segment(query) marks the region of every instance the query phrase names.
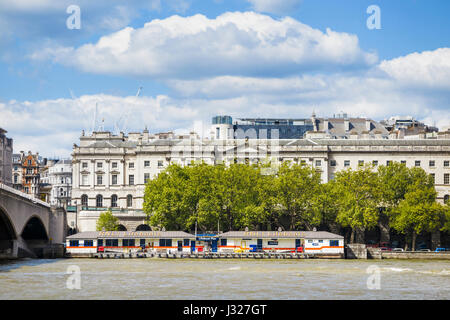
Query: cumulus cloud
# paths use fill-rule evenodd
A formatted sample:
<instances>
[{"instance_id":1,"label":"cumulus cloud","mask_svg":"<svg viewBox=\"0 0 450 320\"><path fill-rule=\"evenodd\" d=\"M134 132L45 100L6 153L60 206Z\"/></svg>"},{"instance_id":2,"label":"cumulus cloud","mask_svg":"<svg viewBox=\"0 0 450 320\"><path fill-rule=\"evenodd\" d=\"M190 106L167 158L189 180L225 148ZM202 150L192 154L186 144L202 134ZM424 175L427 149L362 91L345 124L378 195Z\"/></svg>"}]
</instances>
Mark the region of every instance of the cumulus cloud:
<instances>
[{"instance_id":1,"label":"cumulus cloud","mask_svg":"<svg viewBox=\"0 0 450 320\"><path fill-rule=\"evenodd\" d=\"M258 76L273 77L314 70L338 70L344 68L350 69L370 66L377 61L377 55L362 50L359 45L357 36L328 29L324 32L310 27L292 18L274 19L268 16L251 12L224 13L213 20L199 14L188 17L173 16L162 20L156 19L137 29L129 27L100 38L98 42L83 45L77 48L67 47L47 48L34 53L32 57L37 60L49 58L58 63L78 68L86 72L168 78L196 78L223 75Z\"/></svg>"},{"instance_id":2,"label":"cumulus cloud","mask_svg":"<svg viewBox=\"0 0 450 320\"><path fill-rule=\"evenodd\" d=\"M70 156L73 143L77 143L82 130L92 131L96 103L98 105L97 126L102 125L107 130L122 129L126 123L126 131L138 131L147 126L151 132L174 131L179 133L194 130L207 134L211 117L218 114L228 114L235 118L244 117L309 117L313 109L319 116L328 117L343 110L353 116L364 116L379 120L387 118L395 114L413 116L429 125L435 125L442 128L450 125L450 115L448 111L449 92L440 92L430 95L419 90L407 91L393 79L372 76L368 74L358 76L336 74L334 75L309 75L278 79L263 79L247 77L220 77L201 80L173 81L169 84L173 91L170 95L161 95L153 97L123 97L100 94L83 96L76 99L60 99L29 102L10 101L0 104L0 126L9 131L8 135L14 138L15 151L24 150L38 151L45 156Z\"/></svg>"},{"instance_id":3,"label":"cumulus cloud","mask_svg":"<svg viewBox=\"0 0 450 320\"><path fill-rule=\"evenodd\" d=\"M387 73L392 78L406 85L410 85L424 87L441 88L450 89L450 48L440 48L433 51L425 51L420 53L416 52L408 55L390 60L385 60L380 63L380 69Z\"/></svg>"},{"instance_id":4,"label":"cumulus cloud","mask_svg":"<svg viewBox=\"0 0 450 320\"><path fill-rule=\"evenodd\" d=\"M300 6L301 0L246 0L252 4L254 10L261 12L271 13L278 14L287 14L295 10Z\"/></svg>"}]
</instances>

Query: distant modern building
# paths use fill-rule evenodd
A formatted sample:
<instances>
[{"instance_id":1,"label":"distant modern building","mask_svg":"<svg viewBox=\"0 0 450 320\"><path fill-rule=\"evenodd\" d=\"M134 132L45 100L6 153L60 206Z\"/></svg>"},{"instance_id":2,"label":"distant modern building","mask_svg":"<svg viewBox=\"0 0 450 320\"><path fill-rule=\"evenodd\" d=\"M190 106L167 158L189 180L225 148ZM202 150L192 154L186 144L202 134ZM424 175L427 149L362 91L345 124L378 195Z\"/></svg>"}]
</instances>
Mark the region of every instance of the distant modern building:
<instances>
[{"instance_id":1,"label":"distant modern building","mask_svg":"<svg viewBox=\"0 0 450 320\"><path fill-rule=\"evenodd\" d=\"M378 139L397 138L397 136L392 136L385 126L378 122L367 118L350 118L346 113L339 114L329 118L319 118L313 113L310 119L304 118L241 118L234 122L230 116L216 116L212 118L212 123L210 137L215 140L242 139L301 139L305 138L320 139L352 139L356 138L371 139Z\"/></svg>"},{"instance_id":2,"label":"distant modern building","mask_svg":"<svg viewBox=\"0 0 450 320\"><path fill-rule=\"evenodd\" d=\"M12 185L12 163L13 141L11 138L6 137L7 130L0 128L0 182L8 185Z\"/></svg>"},{"instance_id":3,"label":"distant modern building","mask_svg":"<svg viewBox=\"0 0 450 320\"><path fill-rule=\"evenodd\" d=\"M409 139L431 138L436 137L436 133L439 131L437 127L427 125L415 119L411 116L401 117L395 116L397 117L390 117L389 119L381 121L380 122L389 132L394 133L400 138Z\"/></svg>"},{"instance_id":4,"label":"distant modern building","mask_svg":"<svg viewBox=\"0 0 450 320\"><path fill-rule=\"evenodd\" d=\"M47 160L46 166L41 170L40 185L40 191L42 200L47 202L54 206L67 208L70 204L72 187L72 160L68 159L64 159L60 160Z\"/></svg>"}]
</instances>

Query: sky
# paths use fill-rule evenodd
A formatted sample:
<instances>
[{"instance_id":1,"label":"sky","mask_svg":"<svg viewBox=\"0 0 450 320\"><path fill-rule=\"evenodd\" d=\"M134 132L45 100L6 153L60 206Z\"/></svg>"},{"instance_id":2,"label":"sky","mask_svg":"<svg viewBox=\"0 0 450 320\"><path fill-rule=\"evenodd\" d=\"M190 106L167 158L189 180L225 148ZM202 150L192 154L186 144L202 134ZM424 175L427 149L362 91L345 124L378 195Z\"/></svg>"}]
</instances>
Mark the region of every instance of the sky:
<instances>
[{"instance_id":1,"label":"sky","mask_svg":"<svg viewBox=\"0 0 450 320\"><path fill-rule=\"evenodd\" d=\"M82 130L89 132L102 128L115 132L141 131L147 127L151 133L170 131L182 133L194 130L207 137L212 116L229 115L233 117L278 117L307 118L314 112L320 117L330 117L342 111L354 117L368 117L379 121L394 116L410 116L442 129L450 125L450 1L444 0L216 0L0 0L0 125L14 141L14 152L30 150L46 157L69 157L74 143L78 143ZM376 5L379 11L367 10ZM97 123L93 122L97 107Z\"/></svg>"}]
</instances>

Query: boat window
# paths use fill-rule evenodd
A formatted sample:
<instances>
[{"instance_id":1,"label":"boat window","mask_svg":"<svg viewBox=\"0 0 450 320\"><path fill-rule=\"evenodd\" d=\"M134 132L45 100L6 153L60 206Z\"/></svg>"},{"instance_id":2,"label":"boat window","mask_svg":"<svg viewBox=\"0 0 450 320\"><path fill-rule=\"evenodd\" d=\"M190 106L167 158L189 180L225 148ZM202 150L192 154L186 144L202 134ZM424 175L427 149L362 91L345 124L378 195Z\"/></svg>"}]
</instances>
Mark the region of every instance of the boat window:
<instances>
[{"instance_id":1,"label":"boat window","mask_svg":"<svg viewBox=\"0 0 450 320\"><path fill-rule=\"evenodd\" d=\"M93 240L84 240L84 246L87 247L93 247Z\"/></svg>"},{"instance_id":2,"label":"boat window","mask_svg":"<svg viewBox=\"0 0 450 320\"><path fill-rule=\"evenodd\" d=\"M184 243L183 246L189 246L190 240L188 239L184 239Z\"/></svg>"},{"instance_id":3,"label":"boat window","mask_svg":"<svg viewBox=\"0 0 450 320\"><path fill-rule=\"evenodd\" d=\"M221 246L227 246L227 239L221 239Z\"/></svg>"},{"instance_id":4,"label":"boat window","mask_svg":"<svg viewBox=\"0 0 450 320\"><path fill-rule=\"evenodd\" d=\"M77 240L70 240L69 245L71 247L78 247L79 245L79 241Z\"/></svg>"},{"instance_id":5,"label":"boat window","mask_svg":"<svg viewBox=\"0 0 450 320\"><path fill-rule=\"evenodd\" d=\"M98 239L98 246L103 246L103 239Z\"/></svg>"},{"instance_id":6,"label":"boat window","mask_svg":"<svg viewBox=\"0 0 450 320\"><path fill-rule=\"evenodd\" d=\"M330 240L330 246L339 246L339 240Z\"/></svg>"}]
</instances>

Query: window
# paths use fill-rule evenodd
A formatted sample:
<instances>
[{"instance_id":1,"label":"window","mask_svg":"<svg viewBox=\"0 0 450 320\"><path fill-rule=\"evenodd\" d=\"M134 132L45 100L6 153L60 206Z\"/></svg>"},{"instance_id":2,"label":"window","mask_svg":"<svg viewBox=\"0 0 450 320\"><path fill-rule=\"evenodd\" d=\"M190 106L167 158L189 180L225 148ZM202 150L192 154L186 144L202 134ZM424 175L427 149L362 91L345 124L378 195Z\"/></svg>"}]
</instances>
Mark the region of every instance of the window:
<instances>
[{"instance_id":1,"label":"window","mask_svg":"<svg viewBox=\"0 0 450 320\"><path fill-rule=\"evenodd\" d=\"M321 160L316 160L315 163L315 165L320 167L321 165Z\"/></svg>"},{"instance_id":2,"label":"window","mask_svg":"<svg viewBox=\"0 0 450 320\"><path fill-rule=\"evenodd\" d=\"M150 167L150 161L146 160L148 161L144 161L144 167Z\"/></svg>"},{"instance_id":3,"label":"window","mask_svg":"<svg viewBox=\"0 0 450 320\"><path fill-rule=\"evenodd\" d=\"M83 162L82 164L82 168L84 169L88 168L88 163L87 162Z\"/></svg>"},{"instance_id":4,"label":"window","mask_svg":"<svg viewBox=\"0 0 450 320\"><path fill-rule=\"evenodd\" d=\"M402 160L401 163L402 164L406 165L406 160Z\"/></svg>"},{"instance_id":5,"label":"window","mask_svg":"<svg viewBox=\"0 0 450 320\"><path fill-rule=\"evenodd\" d=\"M333 246L331 247L335 246L339 246L339 240L330 240L330 246Z\"/></svg>"},{"instance_id":6,"label":"window","mask_svg":"<svg viewBox=\"0 0 450 320\"><path fill-rule=\"evenodd\" d=\"M106 247L118 247L118 239L106 239Z\"/></svg>"},{"instance_id":7,"label":"window","mask_svg":"<svg viewBox=\"0 0 450 320\"><path fill-rule=\"evenodd\" d=\"M392 163L392 161L391 160L387 160L386 162L386 166L390 166Z\"/></svg>"},{"instance_id":8,"label":"window","mask_svg":"<svg viewBox=\"0 0 450 320\"><path fill-rule=\"evenodd\" d=\"M190 240L188 239L184 239L183 244L183 246L189 246Z\"/></svg>"},{"instance_id":9,"label":"window","mask_svg":"<svg viewBox=\"0 0 450 320\"><path fill-rule=\"evenodd\" d=\"M112 168L117 168L118 166L117 167L117 162L112 162Z\"/></svg>"},{"instance_id":10,"label":"window","mask_svg":"<svg viewBox=\"0 0 450 320\"><path fill-rule=\"evenodd\" d=\"M81 203L82 207L87 207L88 205L88 196L85 194L84 193L81 197Z\"/></svg>"},{"instance_id":11,"label":"window","mask_svg":"<svg viewBox=\"0 0 450 320\"><path fill-rule=\"evenodd\" d=\"M132 195L127 195L127 207L132 207L133 203L133 199Z\"/></svg>"},{"instance_id":12,"label":"window","mask_svg":"<svg viewBox=\"0 0 450 320\"><path fill-rule=\"evenodd\" d=\"M118 175L114 174L112 176L112 185L117 185L118 181Z\"/></svg>"},{"instance_id":13,"label":"window","mask_svg":"<svg viewBox=\"0 0 450 320\"><path fill-rule=\"evenodd\" d=\"M129 185L134 185L134 175L129 175Z\"/></svg>"},{"instance_id":14,"label":"window","mask_svg":"<svg viewBox=\"0 0 450 320\"><path fill-rule=\"evenodd\" d=\"M102 162L98 162L97 164L97 168L102 168L103 167L103 163Z\"/></svg>"},{"instance_id":15,"label":"window","mask_svg":"<svg viewBox=\"0 0 450 320\"><path fill-rule=\"evenodd\" d=\"M220 245L223 246L227 246L227 239L221 239Z\"/></svg>"},{"instance_id":16,"label":"window","mask_svg":"<svg viewBox=\"0 0 450 320\"><path fill-rule=\"evenodd\" d=\"M88 175L82 175L82 186L87 186L89 184L88 181Z\"/></svg>"},{"instance_id":17,"label":"window","mask_svg":"<svg viewBox=\"0 0 450 320\"><path fill-rule=\"evenodd\" d=\"M103 183L103 176L101 175L97 175L97 185L102 185Z\"/></svg>"},{"instance_id":18,"label":"window","mask_svg":"<svg viewBox=\"0 0 450 320\"><path fill-rule=\"evenodd\" d=\"M160 239L159 242L159 246L162 247L171 247L172 245L172 239Z\"/></svg>"},{"instance_id":19,"label":"window","mask_svg":"<svg viewBox=\"0 0 450 320\"><path fill-rule=\"evenodd\" d=\"M103 246L103 239L98 239L97 243L98 241L97 245L100 246L98 247Z\"/></svg>"},{"instance_id":20,"label":"window","mask_svg":"<svg viewBox=\"0 0 450 320\"><path fill-rule=\"evenodd\" d=\"M378 166L378 161L377 160L373 160L372 162L373 166Z\"/></svg>"},{"instance_id":21,"label":"window","mask_svg":"<svg viewBox=\"0 0 450 320\"><path fill-rule=\"evenodd\" d=\"M144 247L145 249L146 244L145 243L145 239L140 239L140 247Z\"/></svg>"},{"instance_id":22,"label":"window","mask_svg":"<svg viewBox=\"0 0 450 320\"><path fill-rule=\"evenodd\" d=\"M72 247L78 247L79 245L79 240L70 240L69 242L69 246Z\"/></svg>"},{"instance_id":23,"label":"window","mask_svg":"<svg viewBox=\"0 0 450 320\"><path fill-rule=\"evenodd\" d=\"M135 239L123 239L122 242L122 246L127 247L134 247L135 245Z\"/></svg>"},{"instance_id":24,"label":"window","mask_svg":"<svg viewBox=\"0 0 450 320\"><path fill-rule=\"evenodd\" d=\"M445 195L444 198L444 202L446 205L449 201L450 196L449 195Z\"/></svg>"},{"instance_id":25,"label":"window","mask_svg":"<svg viewBox=\"0 0 450 320\"><path fill-rule=\"evenodd\" d=\"M130 162L129 165L130 170L131 169L134 168L134 162Z\"/></svg>"},{"instance_id":26,"label":"window","mask_svg":"<svg viewBox=\"0 0 450 320\"><path fill-rule=\"evenodd\" d=\"M219 139L220 137L220 128L216 128L216 139Z\"/></svg>"},{"instance_id":27,"label":"window","mask_svg":"<svg viewBox=\"0 0 450 320\"><path fill-rule=\"evenodd\" d=\"M112 195L111 198L111 207L117 207L117 202L118 198L117 195Z\"/></svg>"},{"instance_id":28,"label":"window","mask_svg":"<svg viewBox=\"0 0 450 320\"><path fill-rule=\"evenodd\" d=\"M158 167L163 167L163 161L162 160L158 160Z\"/></svg>"},{"instance_id":29,"label":"window","mask_svg":"<svg viewBox=\"0 0 450 320\"><path fill-rule=\"evenodd\" d=\"M444 160L444 167L449 167L450 165L450 161L446 160L445 162Z\"/></svg>"},{"instance_id":30,"label":"window","mask_svg":"<svg viewBox=\"0 0 450 320\"><path fill-rule=\"evenodd\" d=\"M450 174L446 173L445 175L444 173L444 184L449 184L450 176Z\"/></svg>"},{"instance_id":31,"label":"window","mask_svg":"<svg viewBox=\"0 0 450 320\"><path fill-rule=\"evenodd\" d=\"M97 195L96 198L96 207L103 207L103 199L102 195Z\"/></svg>"},{"instance_id":32,"label":"window","mask_svg":"<svg viewBox=\"0 0 450 320\"><path fill-rule=\"evenodd\" d=\"M421 163L421 161L417 160L415 162L415 166L418 167L420 167Z\"/></svg>"},{"instance_id":33,"label":"window","mask_svg":"<svg viewBox=\"0 0 450 320\"><path fill-rule=\"evenodd\" d=\"M330 165L331 167L335 167L336 165L336 160L330 160Z\"/></svg>"},{"instance_id":34,"label":"window","mask_svg":"<svg viewBox=\"0 0 450 320\"><path fill-rule=\"evenodd\" d=\"M435 167L435 161L434 160L430 160L429 163L429 167Z\"/></svg>"},{"instance_id":35,"label":"window","mask_svg":"<svg viewBox=\"0 0 450 320\"><path fill-rule=\"evenodd\" d=\"M364 160L359 160L358 162L358 166L363 166L364 164Z\"/></svg>"},{"instance_id":36,"label":"window","mask_svg":"<svg viewBox=\"0 0 450 320\"><path fill-rule=\"evenodd\" d=\"M323 243L323 240L320 240L317 242L322 243Z\"/></svg>"},{"instance_id":37,"label":"window","mask_svg":"<svg viewBox=\"0 0 450 320\"><path fill-rule=\"evenodd\" d=\"M144 183L147 183L150 178L150 174L148 173L144 173Z\"/></svg>"},{"instance_id":38,"label":"window","mask_svg":"<svg viewBox=\"0 0 450 320\"><path fill-rule=\"evenodd\" d=\"M345 160L344 163L344 167L349 167L350 165L350 160Z\"/></svg>"},{"instance_id":39,"label":"window","mask_svg":"<svg viewBox=\"0 0 450 320\"><path fill-rule=\"evenodd\" d=\"M87 247L93 247L93 240L84 240L84 246Z\"/></svg>"}]
</instances>

